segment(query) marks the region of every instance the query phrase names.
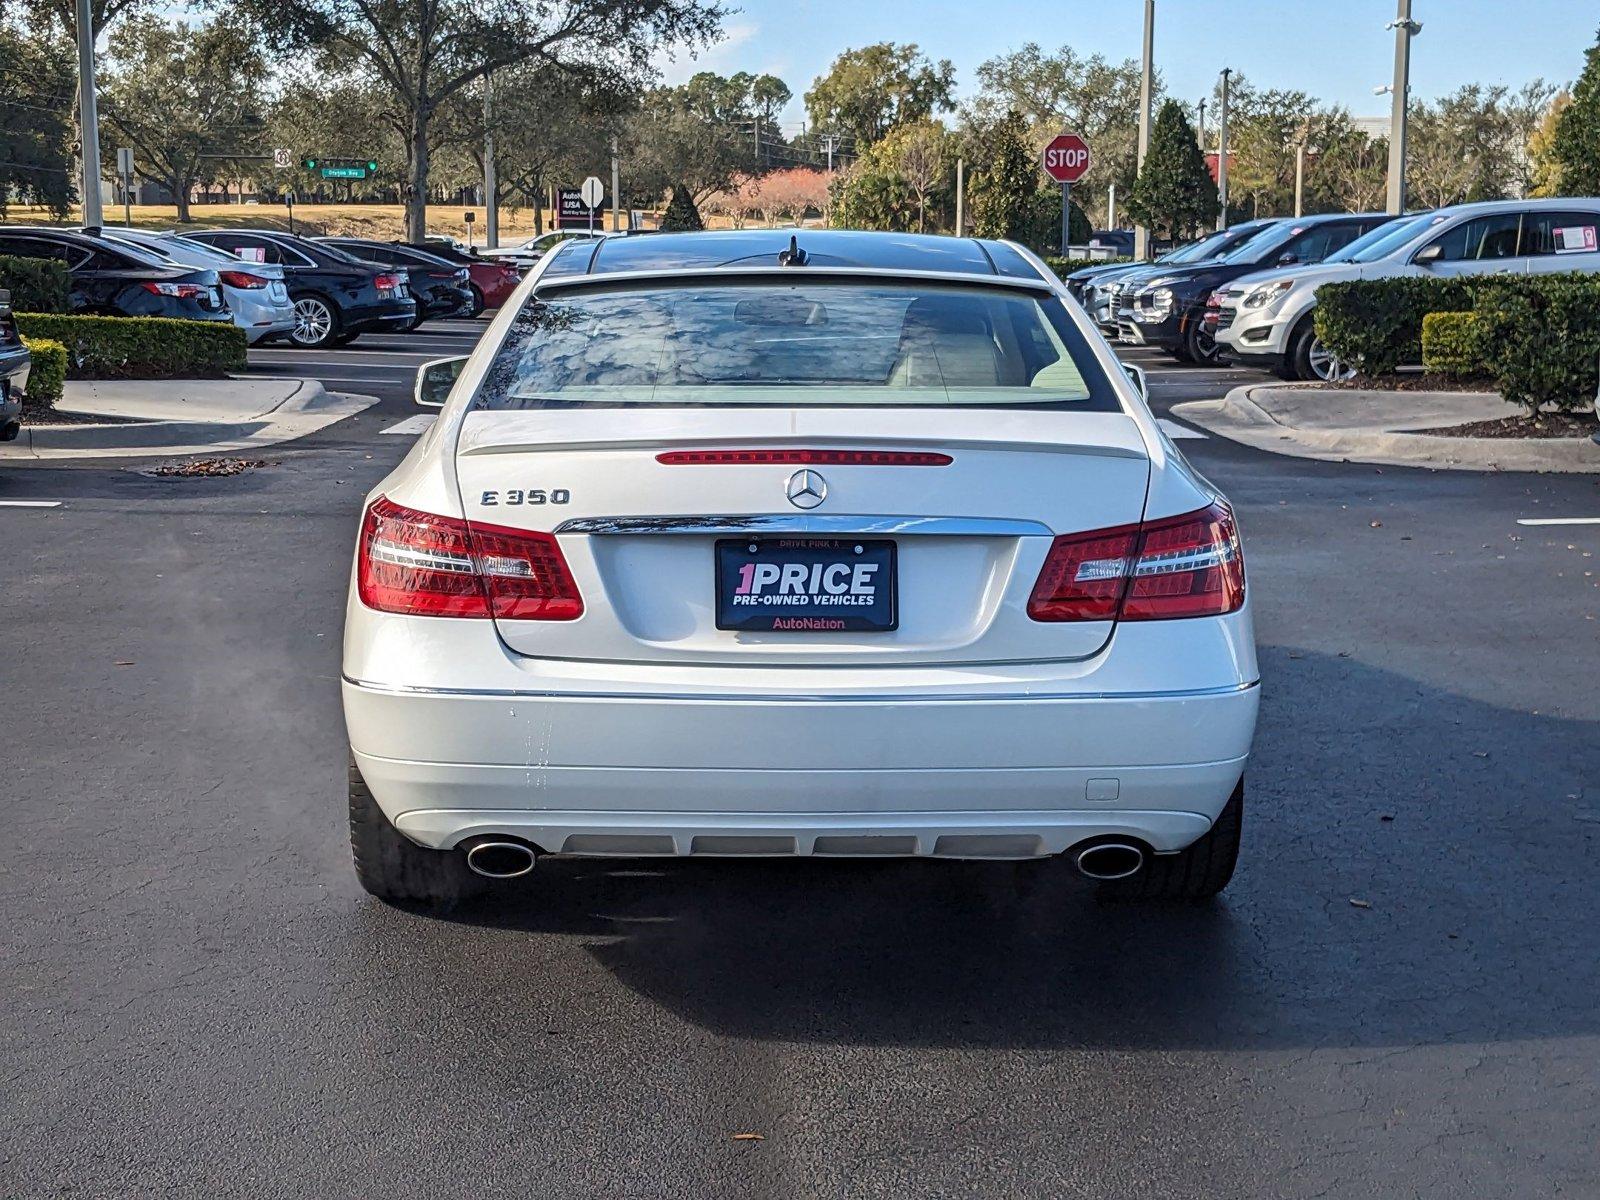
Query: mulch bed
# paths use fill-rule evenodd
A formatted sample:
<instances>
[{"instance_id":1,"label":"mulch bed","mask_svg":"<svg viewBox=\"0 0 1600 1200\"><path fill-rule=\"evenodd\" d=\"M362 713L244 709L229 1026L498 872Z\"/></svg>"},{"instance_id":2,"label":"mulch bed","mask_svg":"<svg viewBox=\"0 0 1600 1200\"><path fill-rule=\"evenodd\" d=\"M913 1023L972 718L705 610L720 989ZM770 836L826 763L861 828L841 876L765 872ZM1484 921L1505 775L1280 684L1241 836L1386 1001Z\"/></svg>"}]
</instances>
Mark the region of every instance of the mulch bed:
<instances>
[{"instance_id":1,"label":"mulch bed","mask_svg":"<svg viewBox=\"0 0 1600 1200\"><path fill-rule=\"evenodd\" d=\"M1542 413L1534 418L1524 414L1440 428L1412 430L1406 432L1459 437L1506 438L1545 438L1552 439L1590 437L1600 430L1600 420L1592 413Z\"/></svg>"},{"instance_id":2,"label":"mulch bed","mask_svg":"<svg viewBox=\"0 0 1600 1200\"><path fill-rule=\"evenodd\" d=\"M151 468L147 474L166 477L223 477L235 475L254 469L275 465L276 460L229 458L198 460L183 463L167 464Z\"/></svg>"},{"instance_id":3,"label":"mulch bed","mask_svg":"<svg viewBox=\"0 0 1600 1200\"><path fill-rule=\"evenodd\" d=\"M23 399L21 418L23 426L63 426L137 423L128 418L63 411L58 410L49 405L36 403Z\"/></svg>"}]
</instances>

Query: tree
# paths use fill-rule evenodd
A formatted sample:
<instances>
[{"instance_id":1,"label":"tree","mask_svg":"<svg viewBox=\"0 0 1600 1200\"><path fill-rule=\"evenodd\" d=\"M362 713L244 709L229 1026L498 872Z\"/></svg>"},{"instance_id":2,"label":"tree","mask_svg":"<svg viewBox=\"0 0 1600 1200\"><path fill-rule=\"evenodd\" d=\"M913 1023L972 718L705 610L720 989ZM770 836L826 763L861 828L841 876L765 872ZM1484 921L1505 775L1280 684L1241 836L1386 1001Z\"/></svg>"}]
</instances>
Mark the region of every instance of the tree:
<instances>
[{"instance_id":1,"label":"tree","mask_svg":"<svg viewBox=\"0 0 1600 1200\"><path fill-rule=\"evenodd\" d=\"M705 78L701 83L652 90L645 95L636 114L627 121L625 135L631 192L654 198L677 186L686 187L695 204L717 192L729 191L737 177L756 173L757 163L753 141L744 122L748 111L742 103L729 107L707 87Z\"/></svg>"},{"instance_id":2,"label":"tree","mask_svg":"<svg viewBox=\"0 0 1600 1200\"><path fill-rule=\"evenodd\" d=\"M699 231L704 229L704 225L696 206L695 202L687 188L680 184L672 187L671 199L659 225L661 230L670 232Z\"/></svg>"},{"instance_id":3,"label":"tree","mask_svg":"<svg viewBox=\"0 0 1600 1200\"><path fill-rule=\"evenodd\" d=\"M817 78L804 98L811 120L818 128L854 139L858 151L901 123L922 120L953 108L954 68L949 59L933 63L922 55L917 45L885 42L843 52L833 61L827 73Z\"/></svg>"},{"instance_id":4,"label":"tree","mask_svg":"<svg viewBox=\"0 0 1600 1200\"><path fill-rule=\"evenodd\" d=\"M1219 209L1219 195L1199 148L1194 130L1177 101L1169 100L1162 105L1152 129L1147 157L1130 194L1127 210L1134 219L1173 240L1185 238L1215 222Z\"/></svg>"},{"instance_id":5,"label":"tree","mask_svg":"<svg viewBox=\"0 0 1600 1200\"><path fill-rule=\"evenodd\" d=\"M1560 114L1551 143L1552 156L1559 165L1561 187L1569 195L1600 195L1600 39L1586 52L1585 66L1571 91L1571 101Z\"/></svg>"},{"instance_id":6,"label":"tree","mask_svg":"<svg viewBox=\"0 0 1600 1200\"><path fill-rule=\"evenodd\" d=\"M1382 210L1386 201L1388 145L1387 138L1371 138L1351 124L1342 129L1331 130L1315 161L1314 211L1325 208L1331 211L1370 212Z\"/></svg>"},{"instance_id":7,"label":"tree","mask_svg":"<svg viewBox=\"0 0 1600 1200\"><path fill-rule=\"evenodd\" d=\"M941 122L925 120L899 126L885 139L892 164L915 198L917 209L917 232L926 232L927 205L930 194L948 187L953 166L948 150L950 138Z\"/></svg>"},{"instance_id":8,"label":"tree","mask_svg":"<svg viewBox=\"0 0 1600 1200\"><path fill-rule=\"evenodd\" d=\"M0 217L4 217L8 201L14 198L45 206L56 219L64 219L75 197L73 170L73 132L70 120L76 83L76 68L70 44L57 37L25 33L9 25L0 25L0 78L7 81L0 93L0 200Z\"/></svg>"},{"instance_id":9,"label":"tree","mask_svg":"<svg viewBox=\"0 0 1600 1200\"><path fill-rule=\"evenodd\" d=\"M772 225L783 219L799 225L810 210L821 211L828 203L826 172L806 167L794 167L767 173L761 179L755 202L760 214Z\"/></svg>"},{"instance_id":10,"label":"tree","mask_svg":"<svg viewBox=\"0 0 1600 1200\"><path fill-rule=\"evenodd\" d=\"M1025 117L1011 110L997 122L988 140L991 152L988 162L974 172L971 188L973 231L977 237L1024 239L1030 231L1038 184L1039 169L1029 141Z\"/></svg>"},{"instance_id":11,"label":"tree","mask_svg":"<svg viewBox=\"0 0 1600 1200\"><path fill-rule=\"evenodd\" d=\"M836 177L834 195L836 206L832 219L846 227L910 232L926 230L930 200L948 191L952 180L951 136L939 122L927 119L896 126L880 140L867 146L856 162Z\"/></svg>"},{"instance_id":12,"label":"tree","mask_svg":"<svg viewBox=\"0 0 1600 1200\"><path fill-rule=\"evenodd\" d=\"M727 218L732 229L743 229L753 217L764 214L766 210L763 193L768 177L763 178L752 175L743 175L734 179L728 188L713 193L702 201L699 206L702 212Z\"/></svg>"},{"instance_id":13,"label":"tree","mask_svg":"<svg viewBox=\"0 0 1600 1200\"><path fill-rule=\"evenodd\" d=\"M268 72L248 27L219 17L194 27L180 20L169 22L153 15L136 15L121 22L109 39L110 65L100 92L108 130L133 148L137 174L167 188L174 196L180 222L189 222L189 194L197 183L214 177L216 158L255 148L265 123L259 107Z\"/></svg>"},{"instance_id":14,"label":"tree","mask_svg":"<svg viewBox=\"0 0 1600 1200\"><path fill-rule=\"evenodd\" d=\"M312 52L327 69L347 68L382 85L406 123L404 198L408 239L423 238L430 162L429 127L439 107L489 73L520 63L535 63L562 69L593 81L649 78L652 55L665 48L702 45L714 33L724 12L711 0L586 0L581 4L532 4L517 0L252 0L222 0L236 12L259 21L274 45L287 55Z\"/></svg>"},{"instance_id":15,"label":"tree","mask_svg":"<svg viewBox=\"0 0 1600 1200\"><path fill-rule=\"evenodd\" d=\"M1109 185L1115 184L1124 196L1132 187L1137 171L1138 114L1141 66L1134 58L1114 64L1098 54L1084 59L1066 45L1048 56L1033 42L1016 51L985 61L977 70L981 91L963 111L963 123L976 133L992 125L1008 111L1018 111L1028 123L1034 144L1039 148L1058 132L1071 131L1086 137L1093 149L1093 162L1078 191L1098 207ZM1153 102L1159 103L1164 90L1158 73L1153 82Z\"/></svg>"},{"instance_id":16,"label":"tree","mask_svg":"<svg viewBox=\"0 0 1600 1200\"><path fill-rule=\"evenodd\" d=\"M305 158L341 157L377 160L379 167L375 180L346 183L346 194L373 196L399 194L390 181L398 179L404 168L403 122L381 87L358 79L332 78L315 68L305 67L284 76L267 115L263 143L292 150L294 166L287 171L274 169L263 185L274 191L316 196L326 193L333 184L301 165Z\"/></svg>"},{"instance_id":17,"label":"tree","mask_svg":"<svg viewBox=\"0 0 1600 1200\"><path fill-rule=\"evenodd\" d=\"M1554 197L1562 195L1564 191L1562 164L1555 151L1555 137L1562 113L1571 104L1571 94L1562 90L1551 101L1536 128L1529 138L1527 148L1530 181L1529 194L1538 197Z\"/></svg>"}]
</instances>

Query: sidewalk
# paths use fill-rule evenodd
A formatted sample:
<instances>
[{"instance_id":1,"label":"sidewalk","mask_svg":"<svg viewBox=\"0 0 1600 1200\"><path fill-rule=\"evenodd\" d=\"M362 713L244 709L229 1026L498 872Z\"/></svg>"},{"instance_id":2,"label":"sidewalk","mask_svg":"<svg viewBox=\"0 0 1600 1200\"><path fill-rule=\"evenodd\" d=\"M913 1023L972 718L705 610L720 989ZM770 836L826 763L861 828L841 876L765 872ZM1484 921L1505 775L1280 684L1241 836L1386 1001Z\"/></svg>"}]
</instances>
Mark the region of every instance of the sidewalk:
<instances>
[{"instance_id":1,"label":"sidewalk","mask_svg":"<svg viewBox=\"0 0 1600 1200\"><path fill-rule=\"evenodd\" d=\"M1269 452L1313 459L1460 470L1600 473L1600 447L1587 438L1509 438L1453 437L1410 432L1512 416L1517 410L1494 393L1401 392L1255 383L1235 388L1220 400L1187 402L1173 406L1172 415L1217 435Z\"/></svg>"},{"instance_id":2,"label":"sidewalk","mask_svg":"<svg viewBox=\"0 0 1600 1200\"><path fill-rule=\"evenodd\" d=\"M0 444L0 459L52 460L93 457L179 456L254 449L306 436L376 404L376 397L327 392L317 380L286 378L235 378L219 380L158 380L68 381L58 411L120 419L114 424L24 425L16 441Z\"/></svg>"}]
</instances>

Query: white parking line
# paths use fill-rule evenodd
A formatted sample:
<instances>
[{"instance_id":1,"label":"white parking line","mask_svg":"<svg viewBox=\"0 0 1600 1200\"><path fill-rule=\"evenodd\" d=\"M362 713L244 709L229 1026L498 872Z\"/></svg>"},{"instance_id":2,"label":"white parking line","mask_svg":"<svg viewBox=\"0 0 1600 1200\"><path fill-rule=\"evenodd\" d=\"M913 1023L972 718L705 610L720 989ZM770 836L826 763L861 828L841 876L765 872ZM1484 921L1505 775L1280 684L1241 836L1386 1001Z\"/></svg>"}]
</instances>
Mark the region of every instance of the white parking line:
<instances>
[{"instance_id":1,"label":"white parking line","mask_svg":"<svg viewBox=\"0 0 1600 1200\"><path fill-rule=\"evenodd\" d=\"M1158 418L1157 423L1174 439L1195 439L1206 440L1208 435L1165 418Z\"/></svg>"},{"instance_id":2,"label":"white parking line","mask_svg":"<svg viewBox=\"0 0 1600 1200\"><path fill-rule=\"evenodd\" d=\"M1575 518L1519 519L1517 523L1523 526L1553 526L1576 525L1600 525L1600 517L1579 517Z\"/></svg>"},{"instance_id":3,"label":"white parking line","mask_svg":"<svg viewBox=\"0 0 1600 1200\"><path fill-rule=\"evenodd\" d=\"M435 419L435 414L425 413L412 416L380 430L380 434L408 435L419 434L429 428Z\"/></svg>"},{"instance_id":4,"label":"white parking line","mask_svg":"<svg viewBox=\"0 0 1600 1200\"><path fill-rule=\"evenodd\" d=\"M62 502L57 500L0 500L0 507L43 508L50 508L59 507Z\"/></svg>"}]
</instances>

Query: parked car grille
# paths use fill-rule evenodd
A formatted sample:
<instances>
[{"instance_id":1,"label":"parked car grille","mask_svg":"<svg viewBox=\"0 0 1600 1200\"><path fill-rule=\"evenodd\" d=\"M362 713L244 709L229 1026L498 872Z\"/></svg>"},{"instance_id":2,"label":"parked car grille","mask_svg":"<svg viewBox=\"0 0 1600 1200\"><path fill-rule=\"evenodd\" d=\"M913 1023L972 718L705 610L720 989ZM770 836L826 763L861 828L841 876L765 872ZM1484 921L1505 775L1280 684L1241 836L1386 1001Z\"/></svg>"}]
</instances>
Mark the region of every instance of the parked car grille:
<instances>
[{"instance_id":1,"label":"parked car grille","mask_svg":"<svg viewBox=\"0 0 1600 1200\"><path fill-rule=\"evenodd\" d=\"M1219 308L1217 318L1216 326L1219 331L1230 327L1234 321L1236 313L1233 308L1224 306Z\"/></svg>"}]
</instances>

